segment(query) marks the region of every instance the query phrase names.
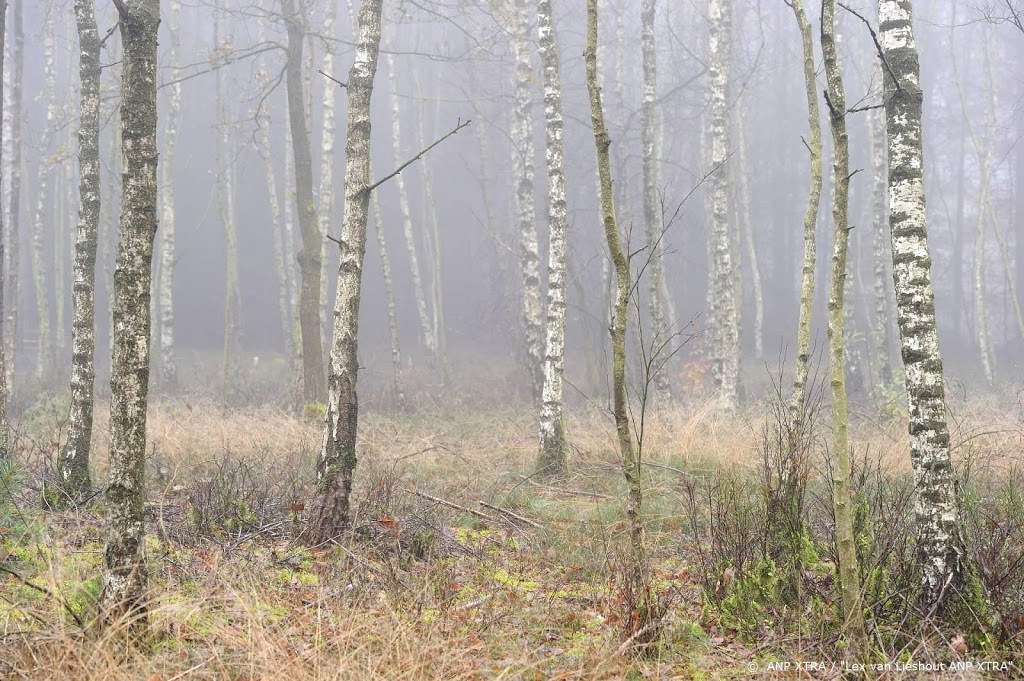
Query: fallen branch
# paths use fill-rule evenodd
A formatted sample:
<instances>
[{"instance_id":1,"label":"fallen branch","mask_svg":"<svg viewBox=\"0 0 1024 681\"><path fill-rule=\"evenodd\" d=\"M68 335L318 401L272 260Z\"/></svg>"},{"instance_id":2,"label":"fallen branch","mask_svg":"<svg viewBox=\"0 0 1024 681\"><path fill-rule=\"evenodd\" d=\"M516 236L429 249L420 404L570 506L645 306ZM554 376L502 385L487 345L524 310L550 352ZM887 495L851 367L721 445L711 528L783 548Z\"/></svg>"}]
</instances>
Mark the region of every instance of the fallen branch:
<instances>
[{"instance_id":1,"label":"fallen branch","mask_svg":"<svg viewBox=\"0 0 1024 681\"><path fill-rule=\"evenodd\" d=\"M614 499L611 496L598 493L567 489L547 485L534 481L526 476L519 476L525 481L535 486L562 493L578 496L609 500Z\"/></svg>"},{"instance_id":2,"label":"fallen branch","mask_svg":"<svg viewBox=\"0 0 1024 681\"><path fill-rule=\"evenodd\" d=\"M66 600L62 596L55 594L48 588L34 583L24 577L19 573L0 564L0 571L10 575L17 579L25 586L56 600L71 617L80 628L84 630L86 626L80 617Z\"/></svg>"},{"instance_id":3,"label":"fallen branch","mask_svg":"<svg viewBox=\"0 0 1024 681\"><path fill-rule=\"evenodd\" d=\"M456 611L464 611L472 609L484 604L493 598L493 594L487 594L487 595L464 604L458 607Z\"/></svg>"},{"instance_id":4,"label":"fallen branch","mask_svg":"<svg viewBox=\"0 0 1024 681\"><path fill-rule=\"evenodd\" d=\"M493 505L480 500L479 504L484 507L501 513L523 523L538 529L543 529L543 526L536 522L501 507Z\"/></svg>"},{"instance_id":5,"label":"fallen branch","mask_svg":"<svg viewBox=\"0 0 1024 681\"><path fill-rule=\"evenodd\" d=\"M415 490L406 489L403 491L446 506L451 508L465 512L489 521L494 522L495 518L486 514L431 495Z\"/></svg>"}]
</instances>

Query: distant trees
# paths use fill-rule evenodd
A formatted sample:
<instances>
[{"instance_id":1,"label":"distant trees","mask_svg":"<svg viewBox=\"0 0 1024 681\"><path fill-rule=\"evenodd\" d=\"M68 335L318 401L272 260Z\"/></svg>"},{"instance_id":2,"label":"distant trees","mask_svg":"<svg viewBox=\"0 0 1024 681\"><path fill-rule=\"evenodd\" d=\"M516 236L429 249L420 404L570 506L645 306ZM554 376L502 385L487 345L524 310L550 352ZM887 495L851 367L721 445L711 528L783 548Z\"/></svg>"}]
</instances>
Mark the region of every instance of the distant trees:
<instances>
[{"instance_id":1,"label":"distant trees","mask_svg":"<svg viewBox=\"0 0 1024 681\"><path fill-rule=\"evenodd\" d=\"M144 487L147 403L150 362L150 301L152 254L157 225L157 36L160 17L160 0L137 0L128 8L122 0L116 0L120 17L120 31L124 54L120 107L124 177L114 288L114 345L112 357L109 479L105 495L108 513L108 535L104 550L103 584L100 599L101 614L108 623L125 615L132 617L133 626L142 625L148 572L145 564Z\"/></svg>"}]
</instances>

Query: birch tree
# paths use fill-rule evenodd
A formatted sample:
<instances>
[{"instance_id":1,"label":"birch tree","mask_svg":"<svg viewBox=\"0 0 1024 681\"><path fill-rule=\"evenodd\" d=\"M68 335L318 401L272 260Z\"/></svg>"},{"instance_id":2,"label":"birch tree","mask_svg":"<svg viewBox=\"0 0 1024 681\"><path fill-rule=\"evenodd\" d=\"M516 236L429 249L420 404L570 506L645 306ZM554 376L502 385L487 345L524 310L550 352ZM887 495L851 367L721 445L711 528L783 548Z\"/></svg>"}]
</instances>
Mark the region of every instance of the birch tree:
<instances>
[{"instance_id":1,"label":"birch tree","mask_svg":"<svg viewBox=\"0 0 1024 681\"><path fill-rule=\"evenodd\" d=\"M948 604L950 596L963 590L968 579L965 547L961 532L955 478L950 456L950 440L945 409L943 367L938 341L926 224L922 123L922 93L919 59L914 37L911 0L878 0L879 36L885 75L885 104L888 144L889 225L891 233L895 294L909 410L910 457L914 472L918 552L922 562L921 603L928 611L940 610Z\"/></svg>"},{"instance_id":2,"label":"birch tree","mask_svg":"<svg viewBox=\"0 0 1024 681\"><path fill-rule=\"evenodd\" d=\"M164 391L173 391L177 385L177 371L175 351L174 277L176 229L174 184L173 179L175 154L177 149L178 128L182 101L182 85L180 81L180 0L169 0L169 11L168 32L170 40L169 58L170 64L170 85L161 164L161 218L159 283L158 287L159 333L159 383Z\"/></svg>"},{"instance_id":3,"label":"birch tree","mask_svg":"<svg viewBox=\"0 0 1024 681\"><path fill-rule=\"evenodd\" d=\"M641 602L637 604L643 612L632 613L640 616L652 614L649 589L642 514L642 491L640 473L640 462L636 454L628 411L629 407L626 389L626 345L631 277L629 260L623 249L615 212L610 154L611 140L605 123L598 74L597 48L598 44L598 17L597 0L587 0L587 28L584 58L599 177L599 194L603 231L615 272L616 292L611 334L612 340L612 376L613 410L622 469L628 487L626 509L630 535L630 565L632 582L641 592ZM644 626L648 623L642 620L637 628Z\"/></svg>"},{"instance_id":4,"label":"birch tree","mask_svg":"<svg viewBox=\"0 0 1024 681\"><path fill-rule=\"evenodd\" d=\"M325 78L321 103L323 120L320 153L320 175L317 195L319 227L321 235L326 235L333 215L334 199L333 184L334 180L335 116L335 97L337 88L335 84ZM331 42L335 37L335 23L337 7L334 3L327 3L321 28L325 47L320 70L329 74L334 73L335 67L333 46ZM321 238L321 257L320 293L322 337L325 344L330 342L327 309L329 298L327 289L328 283L328 267L327 238Z\"/></svg>"},{"instance_id":5,"label":"birch tree","mask_svg":"<svg viewBox=\"0 0 1024 681\"><path fill-rule=\"evenodd\" d=\"M828 331L830 362L831 403L834 441L833 499L840 588L847 634L857 655L867 655L868 645L861 601L859 569L853 523L853 514L850 485L851 471L845 368L845 297L848 266L847 259L849 241L848 214L850 175L845 93L835 34L835 0L826 0L822 3L821 44L827 83L826 97L832 136L834 201L833 205L834 243L828 310Z\"/></svg>"},{"instance_id":6,"label":"birch tree","mask_svg":"<svg viewBox=\"0 0 1024 681\"><path fill-rule=\"evenodd\" d=\"M809 135L807 144L810 156L810 183L803 223L803 237L804 245L797 338L796 362L791 407L794 429L798 427L803 414L810 361L810 336L816 260L816 225L823 182L822 155L822 138L819 107L817 96L816 75L812 32L802 0L789 0L801 36L805 90L807 100Z\"/></svg>"},{"instance_id":7,"label":"birch tree","mask_svg":"<svg viewBox=\"0 0 1024 681\"><path fill-rule=\"evenodd\" d=\"M55 60L55 33L57 21L52 17L46 23L43 34L44 88L46 99L46 118L39 140L39 147L42 151L37 173L36 204L31 246L31 267L36 301L37 325L36 379L42 379L48 367L52 364L50 326L49 279L45 262L46 224L50 214L51 192L51 172L54 166L50 148L57 115L56 77Z\"/></svg>"},{"instance_id":8,"label":"birch tree","mask_svg":"<svg viewBox=\"0 0 1024 681\"><path fill-rule=\"evenodd\" d=\"M563 130L560 69L556 38L550 0L539 0L537 8L540 57L543 76L548 196L549 252L545 358L540 421L540 439L537 469L547 474L564 473L568 468L563 417L563 369L566 317L566 270L568 227L563 150Z\"/></svg>"},{"instance_id":9,"label":"birch tree","mask_svg":"<svg viewBox=\"0 0 1024 681\"><path fill-rule=\"evenodd\" d=\"M93 419L95 332L95 315L94 300L98 238L101 202L99 141L100 127L100 40L92 0L75 0L74 8L79 39L80 115L78 135L79 149L79 205L74 261L71 388L71 403L68 424L68 437L58 462L58 475L60 488L51 500L59 505L81 502L91 486L89 466Z\"/></svg>"},{"instance_id":10,"label":"birch tree","mask_svg":"<svg viewBox=\"0 0 1024 681\"><path fill-rule=\"evenodd\" d=\"M9 291L5 311L10 322L6 341L9 352L5 353L5 379L8 391L8 400L12 399L15 391L14 375L18 330L18 306L20 255L19 235L21 228L21 192L23 160L23 144L22 133L23 111L24 55L23 0L15 0L13 8L13 69L11 75L11 122L10 126L12 155L11 164L9 216L8 275L5 288Z\"/></svg>"},{"instance_id":11,"label":"birch tree","mask_svg":"<svg viewBox=\"0 0 1024 681\"><path fill-rule=\"evenodd\" d=\"M5 248L5 234L3 222L3 211L0 209L0 462L8 460L10 456L8 405L9 397L9 385L7 380L6 355L6 346L4 332L5 309L4 284L6 277L4 252ZM0 0L0 121L3 121L3 112L4 86L2 77L6 44L7 0ZM3 183L3 131L0 125L0 187Z\"/></svg>"},{"instance_id":12,"label":"birch tree","mask_svg":"<svg viewBox=\"0 0 1024 681\"><path fill-rule=\"evenodd\" d=\"M320 322L321 236L313 193L312 160L302 74L303 46L306 33L305 18L294 0L281 0L287 32L286 83L295 177L295 202L301 239L301 248L298 259L300 273L299 320L302 360L303 398L306 404L323 402L326 394L323 349Z\"/></svg>"},{"instance_id":13,"label":"birch tree","mask_svg":"<svg viewBox=\"0 0 1024 681\"><path fill-rule=\"evenodd\" d=\"M528 35L530 20L526 0L515 0L513 11L514 15L513 51L516 65L516 76L513 121L511 135L516 193L516 208L520 239L521 301L527 365L534 404L540 404L543 381L542 360L543 347L539 255L534 197L534 155L531 87L533 76L530 61Z\"/></svg>"},{"instance_id":14,"label":"birch tree","mask_svg":"<svg viewBox=\"0 0 1024 681\"><path fill-rule=\"evenodd\" d=\"M890 385L892 381L890 350L892 343L892 324L889 301L891 286L891 254L888 245L887 217L888 213L885 114L883 109L874 109L868 112L868 131L871 156L871 206L873 277L875 329L875 338L880 387L884 388ZM877 81L881 82L882 74L880 64L876 72Z\"/></svg>"},{"instance_id":15,"label":"birch tree","mask_svg":"<svg viewBox=\"0 0 1024 681\"><path fill-rule=\"evenodd\" d=\"M157 38L160 15L160 0L136 0L129 10L122 0L116 0L120 16L120 32L124 53L121 95L122 152L124 167L117 261L114 279L114 341L111 382L109 482L105 494L108 511L108 534L104 551L104 568L100 607L107 623L123 615L144 615L147 572L145 563L144 494L144 474L149 363L151 265L157 222ZM144 618L132 619L140 627Z\"/></svg>"},{"instance_id":16,"label":"birch tree","mask_svg":"<svg viewBox=\"0 0 1024 681\"><path fill-rule=\"evenodd\" d=\"M648 268L649 308L652 334L655 342L660 343L668 339L669 331L666 323L664 269L664 252L662 214L659 196L658 160L655 156L656 146L656 131L657 59L655 37L656 0L641 0L641 45L643 80L643 96L640 128L642 155L643 208L647 245L650 251ZM664 403L671 399L671 390L666 371L656 371L654 375L654 397L657 402Z\"/></svg>"},{"instance_id":17,"label":"birch tree","mask_svg":"<svg viewBox=\"0 0 1024 681\"><path fill-rule=\"evenodd\" d=\"M317 469L318 511L313 520L313 541L322 542L338 535L349 521L349 501L356 462L356 441L358 418L356 387L358 367L357 344L362 272L371 186L370 172L371 98L378 61L381 32L382 0L362 0L359 11L355 58L348 76L346 90L348 103L343 226L340 242L340 259L334 315L326 421Z\"/></svg>"},{"instance_id":18,"label":"birch tree","mask_svg":"<svg viewBox=\"0 0 1024 681\"><path fill-rule=\"evenodd\" d=\"M739 343L732 246L729 225L729 175L725 168L730 152L730 143L727 93L730 62L731 18L731 0L708 0L708 15L710 24L709 51L711 150L711 167L715 169L711 177L712 209L710 238L712 251L711 284L711 316L713 320L712 355L712 368L721 408L727 411L736 410L739 402Z\"/></svg>"}]
</instances>

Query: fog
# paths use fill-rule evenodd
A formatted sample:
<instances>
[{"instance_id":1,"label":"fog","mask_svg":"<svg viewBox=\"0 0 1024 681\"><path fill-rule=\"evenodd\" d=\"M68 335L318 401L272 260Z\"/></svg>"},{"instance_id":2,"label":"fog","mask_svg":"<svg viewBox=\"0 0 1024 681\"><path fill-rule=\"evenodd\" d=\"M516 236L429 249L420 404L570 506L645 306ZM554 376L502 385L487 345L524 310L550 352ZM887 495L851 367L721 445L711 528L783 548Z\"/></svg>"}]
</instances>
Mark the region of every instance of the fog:
<instances>
[{"instance_id":1,"label":"fog","mask_svg":"<svg viewBox=\"0 0 1024 681\"><path fill-rule=\"evenodd\" d=\"M382 58L373 93L373 174L379 178L395 169L395 129L406 160L467 118L473 123L404 170L424 287L438 276L448 359L454 379L491 381L505 397L529 398L520 307L520 248L514 209L513 91L511 2L394 1L386 3L382 55L393 55L400 119L393 115L387 62ZM169 57L169 1L164 0L160 60L160 130L166 131L171 82L180 78L182 105L173 171L176 241L174 270L175 336L183 385L218 388L227 333L231 373L241 380L260 367L285 366L289 329L283 329L273 235L284 227L272 217L256 112L266 115L278 201L295 215L294 181L289 176L284 60L285 28L277 0L183 0L180 23L180 71ZM1024 288L1024 82L1024 32L998 18L1003 2L918 0L915 8L924 95L927 216L941 345L949 378L971 388L983 386L978 338L980 285L998 381L1020 381L1024 350L1014 311L1014 292ZM799 37L792 12L782 0L735 0L731 78L732 154L728 162L735 215L749 199L750 225L764 300L763 357L755 356L752 260L742 248L744 374L761 377L782 358L792 361L798 310L803 220L808 184L807 121ZM24 4L24 111L12 108L13 41L8 37L5 62L4 205L8 211L12 176L21 175L21 210L5 217L5 228L17 230L16 373L30 379L38 363L38 290L45 290L54 346L38 387L63 387L70 363L72 255L77 209L77 36L71 0L26 0ZM667 2L657 11L659 180L666 215L678 214L665 231L665 273L678 321L698 332L667 369L682 396L707 355L708 223L702 180L711 171L706 140L708 23L703 2ZM599 217L595 156L583 64L585 18L581 2L554 3L561 64L570 235L566 372L569 401L604 391L608 337L605 250ZM638 0L607 0L603 7L600 59L619 219L634 252L644 246L639 125L642 90ZM382 228L389 247L403 359L423 390L446 380L445 372L429 367L421 336L396 184L391 180L378 189L382 222L369 227L360 328L360 365L370 394L386 390L391 353L380 254L374 232ZM352 60L354 31L347 2L300 0L311 28L306 44L315 191L320 184L325 88L336 97L333 200L327 235L340 236L345 143L345 91L333 79L344 81ZM848 114L852 176L848 341L866 369L876 358L872 244L874 224L867 110ZM120 182L116 148L121 48L116 30L103 47L102 175L104 188L97 286L97 386L102 394L109 374L110 305ZM840 53L850 109L879 105L878 57L868 27L850 11L839 11ZM826 177L818 223L814 337L819 355L825 343L825 308L832 242L828 110L822 105ZM543 292L547 259L543 103L533 24L535 189ZM225 325L227 242L216 187L228 173L232 178L240 305L234 331ZM31 240L38 213L42 220L43 286L33 282ZM338 248L327 239L325 320L333 306ZM96 6L101 37L116 24L116 8L106 1ZM45 75L46 34L54 36L54 90L49 92ZM429 250L430 208L436 211L439 259ZM848 6L875 24L874 3L854 0ZM900 367L894 312L890 312L892 364ZM872 377L850 382L852 397L867 395ZM323 35L325 12L336 12L335 36ZM10 138L13 118L24 118L21 139ZM23 145L23 167L11 167L15 144ZM327 50L335 53L332 73L320 74ZM224 129L228 143L217 163L218 137ZM50 186L39 211L40 178ZM819 93L825 85L817 46ZM818 36L818 8L808 9ZM6 313L12 318L10 277ZM742 175L750 197L739 194ZM223 103L218 115L217 77Z\"/></svg>"}]
</instances>

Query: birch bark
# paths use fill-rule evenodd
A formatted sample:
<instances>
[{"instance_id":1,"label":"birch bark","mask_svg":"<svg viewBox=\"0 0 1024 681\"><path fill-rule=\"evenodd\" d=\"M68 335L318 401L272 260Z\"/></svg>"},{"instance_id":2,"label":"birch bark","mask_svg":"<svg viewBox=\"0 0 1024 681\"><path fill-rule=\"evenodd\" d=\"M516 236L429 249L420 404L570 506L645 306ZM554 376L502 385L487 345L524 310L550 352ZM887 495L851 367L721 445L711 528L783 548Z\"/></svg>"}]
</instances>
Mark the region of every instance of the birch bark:
<instances>
[{"instance_id":1,"label":"birch bark","mask_svg":"<svg viewBox=\"0 0 1024 681\"><path fill-rule=\"evenodd\" d=\"M521 299L527 366L534 405L539 405L542 400L543 370L543 332L540 285L539 250L536 225L534 171L534 156L531 85L533 81L528 37L530 21L526 0L515 0L514 13L516 26L512 40L516 69L514 116L511 134L516 192L516 206L520 237Z\"/></svg>"},{"instance_id":2,"label":"birch bark","mask_svg":"<svg viewBox=\"0 0 1024 681\"><path fill-rule=\"evenodd\" d=\"M657 57L655 39L656 0L641 0L641 45L643 80L643 94L640 130L642 154L642 173L644 217L649 263L648 268L648 296L652 343L659 344L667 341L670 331L666 322L664 268L664 228L659 193L658 160L655 156L656 138ZM671 388L666 371L656 371L653 377L654 397L657 404L665 404L671 401Z\"/></svg>"},{"instance_id":3,"label":"birch bark","mask_svg":"<svg viewBox=\"0 0 1024 681\"><path fill-rule=\"evenodd\" d=\"M146 439L146 416L150 355L150 299L153 245L157 226L157 37L160 14L160 0L138 0L130 10L121 12L120 29L124 55L121 95L121 119L124 172L117 263L114 278L114 351L112 359L109 480L105 495L108 509L108 534L104 554L104 571L100 605L103 618L108 624L123 615L131 616L132 627L145 627L145 591L148 577L145 562L144 493L144 470Z\"/></svg>"},{"instance_id":4,"label":"birch bark","mask_svg":"<svg viewBox=\"0 0 1024 681\"><path fill-rule=\"evenodd\" d=\"M930 610L942 608L952 594L964 589L967 570L964 543L961 534L955 479L951 463L944 397L943 369L936 326L934 296L930 276L931 263L926 230L922 124L922 94L918 53L915 44L910 0L878 0L879 36L886 65L885 104L889 151L889 214L897 311L909 409L910 450L915 482L918 552L922 560L921 603Z\"/></svg>"},{"instance_id":5,"label":"birch bark","mask_svg":"<svg viewBox=\"0 0 1024 681\"><path fill-rule=\"evenodd\" d=\"M711 154L713 173L711 177L712 209L711 240L712 247L711 298L713 326L712 353L712 369L720 406L725 411L735 411L739 404L739 345L732 245L729 224L729 174L726 166L730 152L727 93L730 62L731 20L731 0L708 0L708 15L710 23L709 46L710 106L712 146Z\"/></svg>"},{"instance_id":6,"label":"birch bark","mask_svg":"<svg viewBox=\"0 0 1024 681\"><path fill-rule=\"evenodd\" d=\"M164 391L174 391L177 386L177 371L175 345L174 276L176 233L174 182L174 161L177 148L178 128L182 102L182 85L178 80L180 76L180 16L181 0L169 0L168 34L170 41L169 57L170 65L170 84L161 167L161 216L159 290L159 384Z\"/></svg>"},{"instance_id":7,"label":"birch bark","mask_svg":"<svg viewBox=\"0 0 1024 681\"><path fill-rule=\"evenodd\" d=\"M20 258L19 233L22 225L21 204L21 188L24 172L22 128L23 114L24 51L23 0L15 0L13 7L13 32L14 36L11 99L12 112L10 128L12 157L11 164L9 216L10 216L8 254L8 277L6 309L9 324L8 337L0 342L7 342L5 375L9 401L13 399L15 392L14 371L16 358L18 331L18 305Z\"/></svg>"},{"instance_id":8,"label":"birch bark","mask_svg":"<svg viewBox=\"0 0 1024 681\"><path fill-rule=\"evenodd\" d=\"M349 501L356 462L356 443L358 416L356 388L358 367L357 346L362 274L370 196L370 174L371 96L377 67L381 32L382 0L363 0L360 6L355 58L348 76L346 92L348 102L344 218L334 318L326 422L317 470L318 506L312 533L314 541L322 542L338 535L349 523Z\"/></svg>"},{"instance_id":9,"label":"birch bark","mask_svg":"<svg viewBox=\"0 0 1024 681\"><path fill-rule=\"evenodd\" d=\"M395 179L404 236L409 258L412 282L422 341L432 359L437 354L437 343L428 312L420 268L417 244L412 221L407 188L404 179L404 175L400 173ZM384 55L388 75L393 129L392 133L394 161L396 165L403 162L401 142L401 114L397 86L397 74L392 53Z\"/></svg>"},{"instance_id":10,"label":"birch bark","mask_svg":"<svg viewBox=\"0 0 1024 681\"><path fill-rule=\"evenodd\" d=\"M101 200L99 144L100 70L100 40L92 0L75 0L74 8L79 37L80 117L78 134L80 179L79 184L79 206L74 262L71 387L71 403L68 424L68 438L57 463L62 495L54 501L78 503L83 500L91 485L89 470L90 448L93 420L95 329L94 293Z\"/></svg>"},{"instance_id":11,"label":"birch bark","mask_svg":"<svg viewBox=\"0 0 1024 681\"><path fill-rule=\"evenodd\" d=\"M566 317L566 271L568 226L563 149L563 130L560 67L551 0L539 0L537 7L540 58L543 75L548 198L549 248L547 310L543 384L540 416L537 470L547 474L558 474L568 471L567 450L563 418L563 369Z\"/></svg>"}]
</instances>

